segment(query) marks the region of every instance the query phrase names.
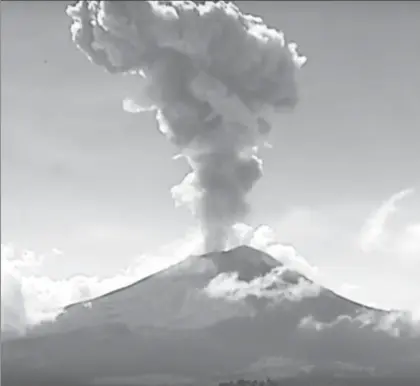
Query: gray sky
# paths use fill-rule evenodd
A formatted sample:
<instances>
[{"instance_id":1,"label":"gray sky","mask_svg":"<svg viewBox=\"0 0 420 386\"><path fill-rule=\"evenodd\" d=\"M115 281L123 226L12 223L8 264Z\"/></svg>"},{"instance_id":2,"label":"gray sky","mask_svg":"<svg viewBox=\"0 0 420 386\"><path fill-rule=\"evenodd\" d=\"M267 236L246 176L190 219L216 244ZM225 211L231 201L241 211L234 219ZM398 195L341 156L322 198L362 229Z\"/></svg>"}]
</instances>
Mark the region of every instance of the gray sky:
<instances>
[{"instance_id":1,"label":"gray sky","mask_svg":"<svg viewBox=\"0 0 420 386\"><path fill-rule=\"evenodd\" d=\"M307 260L327 274L335 287L346 286L355 298L376 301L402 304L418 287L420 253L417 244L408 252L400 244L414 243L420 231L411 225L420 222L420 142L420 45L420 2L370 2L238 2L243 11L261 15L266 23L284 31L289 39L295 40L308 60L299 77L301 100L294 114L279 117L270 137L273 149L263 151L265 174L249 197L253 210L249 220L252 225L267 224L274 229L280 242L292 243ZM191 213L174 207L169 188L181 180L187 169L183 161L172 161L175 151L160 134L151 115L129 115L121 109L123 98L136 91L136 83L130 79L106 74L79 53L71 40L64 2L39 2L2 2L1 92L2 241L46 255L41 274L54 279L79 274L109 276L129 265L133 258L183 237L192 224ZM358 244L365 222L391 196L411 187L415 191L395 203L400 210L382 222L372 222L387 243L365 250ZM389 289L390 280L400 289ZM64 253L53 253L54 248Z\"/></svg>"}]
</instances>

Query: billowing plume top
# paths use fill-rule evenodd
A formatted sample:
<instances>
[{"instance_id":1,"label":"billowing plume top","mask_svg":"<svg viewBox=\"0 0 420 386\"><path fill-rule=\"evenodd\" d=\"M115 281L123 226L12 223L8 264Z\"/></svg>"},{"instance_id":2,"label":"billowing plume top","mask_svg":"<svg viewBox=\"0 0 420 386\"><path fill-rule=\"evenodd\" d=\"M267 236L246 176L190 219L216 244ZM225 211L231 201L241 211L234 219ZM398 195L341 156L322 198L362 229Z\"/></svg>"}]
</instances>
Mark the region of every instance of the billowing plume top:
<instances>
[{"instance_id":1,"label":"billowing plume top","mask_svg":"<svg viewBox=\"0 0 420 386\"><path fill-rule=\"evenodd\" d=\"M201 70L220 80L219 88L224 86L226 93L235 93L250 108L257 109L266 104L281 107L288 105L293 106L297 101L295 85L287 69L299 67L306 61L305 57L299 56L294 43L286 43L283 33L267 27L260 18L242 14L234 4L221 1L216 3L210 2L198 5L191 1L80 1L74 6L68 7L67 14L73 18L72 32L74 40L95 64L103 66L110 72L124 72L145 70L160 71L152 68L165 56L163 63L167 66L183 63L185 67L177 69L178 75L191 76ZM210 84L205 88L207 98L211 98L214 85ZM212 79L204 76L199 78L198 83L211 83ZM174 55L175 51L184 55Z\"/></svg>"},{"instance_id":2,"label":"billowing plume top","mask_svg":"<svg viewBox=\"0 0 420 386\"><path fill-rule=\"evenodd\" d=\"M242 221L248 212L246 194L260 177L262 164L257 155L258 149L271 128L269 117L271 112L294 107L297 102L295 72L307 59L298 55L295 44L286 42L283 33L267 27L260 18L242 14L234 4L221 1L199 4L189 1L81 1L66 10L73 20L72 29L73 40L92 62L107 69L110 73L128 73L141 76L144 80L143 92L147 106L139 106L131 100L125 100L125 109L131 112L155 109L160 131L179 148L181 155L186 157L193 171L172 192L176 201L189 206L200 221L206 238L207 250L219 250L223 247L234 224Z\"/></svg>"}]
</instances>

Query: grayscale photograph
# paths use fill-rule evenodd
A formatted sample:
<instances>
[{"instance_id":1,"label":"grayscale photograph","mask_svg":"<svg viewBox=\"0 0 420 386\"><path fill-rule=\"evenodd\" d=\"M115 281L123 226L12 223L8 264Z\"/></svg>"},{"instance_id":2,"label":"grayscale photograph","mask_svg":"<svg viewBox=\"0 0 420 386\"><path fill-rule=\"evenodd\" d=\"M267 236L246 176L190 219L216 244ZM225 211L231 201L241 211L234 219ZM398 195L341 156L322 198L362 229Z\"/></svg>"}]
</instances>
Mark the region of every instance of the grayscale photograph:
<instances>
[{"instance_id":1,"label":"grayscale photograph","mask_svg":"<svg viewBox=\"0 0 420 386\"><path fill-rule=\"evenodd\" d=\"M420 386L420 1L98 1L53 1L5 0L1 6L1 386Z\"/></svg>"}]
</instances>

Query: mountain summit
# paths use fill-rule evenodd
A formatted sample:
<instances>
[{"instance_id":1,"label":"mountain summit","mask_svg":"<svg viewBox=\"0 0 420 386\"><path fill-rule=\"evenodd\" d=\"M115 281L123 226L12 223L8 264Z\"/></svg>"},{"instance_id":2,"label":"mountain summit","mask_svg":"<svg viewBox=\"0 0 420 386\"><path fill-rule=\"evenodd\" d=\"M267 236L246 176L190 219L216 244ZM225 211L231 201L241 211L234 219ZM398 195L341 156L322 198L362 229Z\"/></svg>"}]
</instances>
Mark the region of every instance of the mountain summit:
<instances>
[{"instance_id":1,"label":"mountain summit","mask_svg":"<svg viewBox=\"0 0 420 386\"><path fill-rule=\"evenodd\" d=\"M33 332L24 338L2 342L2 369L4 385L24 385L26 380L53 379L55 383L67 378L101 383L116 378L121 385L128 379L149 383L151 379L166 379L195 382L205 380L218 380L247 375L251 377L284 376L323 369L334 372L366 372L372 374L403 365L407 366L420 356L420 340L399 328L397 335L391 314L359 305L315 284L303 276L287 268L269 255L248 247L239 247L230 251L189 257L180 263L128 286L91 300L68 306L56 321Z\"/></svg>"}]
</instances>

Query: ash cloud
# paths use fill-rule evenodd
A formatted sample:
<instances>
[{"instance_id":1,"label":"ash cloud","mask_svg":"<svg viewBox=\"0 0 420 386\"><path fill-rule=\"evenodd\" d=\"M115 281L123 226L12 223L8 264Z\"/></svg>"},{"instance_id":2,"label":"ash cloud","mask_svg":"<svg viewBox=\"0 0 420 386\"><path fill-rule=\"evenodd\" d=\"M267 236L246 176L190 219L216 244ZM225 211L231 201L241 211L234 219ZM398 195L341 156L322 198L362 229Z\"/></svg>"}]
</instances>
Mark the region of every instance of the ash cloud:
<instances>
[{"instance_id":1,"label":"ash cloud","mask_svg":"<svg viewBox=\"0 0 420 386\"><path fill-rule=\"evenodd\" d=\"M243 221L249 211L246 195L262 175L262 162L257 153L271 129L270 116L280 111L293 109L299 99L295 79L296 70L305 63L306 58L298 54L296 44L286 41L283 33L267 27L260 18L242 14L234 4L221 1L198 4L191 1L81 1L67 8L67 13L72 19L71 31L74 42L92 63L105 68L109 73L128 74L142 78L142 102L126 99L123 106L129 113L155 110L160 132L179 149L179 154L187 159L192 171L171 191L177 204L188 204L199 221L205 238L205 250L210 251L223 249L234 224Z\"/></svg>"}]
</instances>

